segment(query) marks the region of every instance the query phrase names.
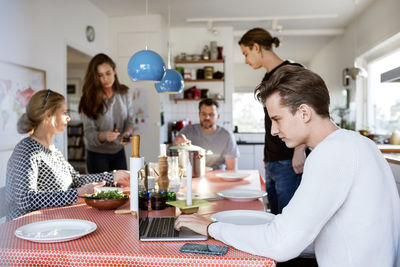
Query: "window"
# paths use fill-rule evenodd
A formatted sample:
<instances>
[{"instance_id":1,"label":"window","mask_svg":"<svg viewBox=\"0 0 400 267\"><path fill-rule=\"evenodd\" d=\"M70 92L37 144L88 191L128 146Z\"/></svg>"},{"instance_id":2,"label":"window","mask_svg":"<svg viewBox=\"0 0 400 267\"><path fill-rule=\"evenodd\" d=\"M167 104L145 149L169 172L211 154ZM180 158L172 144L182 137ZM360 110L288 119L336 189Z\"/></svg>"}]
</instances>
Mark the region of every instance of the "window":
<instances>
[{"instance_id":1,"label":"window","mask_svg":"<svg viewBox=\"0 0 400 267\"><path fill-rule=\"evenodd\" d=\"M385 135L390 135L395 130L400 130L400 83L396 82L380 83L381 74L396 67L400 67L400 50L397 51L387 55L369 63L368 66L368 71L369 75L368 80L368 130L369 130L376 134Z\"/></svg>"},{"instance_id":2,"label":"window","mask_svg":"<svg viewBox=\"0 0 400 267\"><path fill-rule=\"evenodd\" d=\"M238 131L242 133L258 133L265 132L264 123L264 115L263 106L254 98L254 94L251 92L239 93L233 93L233 125L238 127Z\"/></svg>"}]
</instances>

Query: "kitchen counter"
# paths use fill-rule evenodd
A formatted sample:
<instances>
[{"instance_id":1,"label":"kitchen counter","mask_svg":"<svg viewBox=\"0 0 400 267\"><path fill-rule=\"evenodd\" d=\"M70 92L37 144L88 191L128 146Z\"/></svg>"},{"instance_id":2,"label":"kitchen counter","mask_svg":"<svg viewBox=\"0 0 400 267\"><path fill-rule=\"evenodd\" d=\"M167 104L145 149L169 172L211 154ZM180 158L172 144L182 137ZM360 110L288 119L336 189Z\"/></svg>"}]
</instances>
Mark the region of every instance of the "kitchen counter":
<instances>
[{"instance_id":1,"label":"kitchen counter","mask_svg":"<svg viewBox=\"0 0 400 267\"><path fill-rule=\"evenodd\" d=\"M237 141L237 144L240 145L264 145L264 142L260 142L244 141Z\"/></svg>"},{"instance_id":2,"label":"kitchen counter","mask_svg":"<svg viewBox=\"0 0 400 267\"><path fill-rule=\"evenodd\" d=\"M400 165L400 153L383 153L384 156L386 160L390 163L396 164Z\"/></svg>"},{"instance_id":3,"label":"kitchen counter","mask_svg":"<svg viewBox=\"0 0 400 267\"><path fill-rule=\"evenodd\" d=\"M386 144L384 145L378 145L378 147L383 154L386 160L391 163L400 165L400 145L394 145Z\"/></svg>"},{"instance_id":4,"label":"kitchen counter","mask_svg":"<svg viewBox=\"0 0 400 267\"><path fill-rule=\"evenodd\" d=\"M384 153L400 153L400 145L383 144L381 145L377 145L381 152Z\"/></svg>"}]
</instances>

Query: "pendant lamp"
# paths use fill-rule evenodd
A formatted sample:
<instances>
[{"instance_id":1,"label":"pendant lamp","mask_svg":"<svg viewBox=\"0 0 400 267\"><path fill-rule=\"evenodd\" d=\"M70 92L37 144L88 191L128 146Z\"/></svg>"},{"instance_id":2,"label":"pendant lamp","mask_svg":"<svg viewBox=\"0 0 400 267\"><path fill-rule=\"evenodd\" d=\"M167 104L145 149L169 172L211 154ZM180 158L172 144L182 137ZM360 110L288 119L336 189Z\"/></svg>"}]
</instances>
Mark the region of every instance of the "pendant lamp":
<instances>
[{"instance_id":1,"label":"pendant lamp","mask_svg":"<svg viewBox=\"0 0 400 267\"><path fill-rule=\"evenodd\" d=\"M160 82L155 84L155 87L158 93L177 94L181 93L184 87L184 81L181 75L178 71L171 69L167 69L163 78Z\"/></svg>"},{"instance_id":2,"label":"pendant lamp","mask_svg":"<svg viewBox=\"0 0 400 267\"><path fill-rule=\"evenodd\" d=\"M165 65L160 55L153 51L145 49L146 50L142 50L134 54L131 58L128 63L128 74L131 80L135 82L136 81L161 81L165 71Z\"/></svg>"},{"instance_id":3,"label":"pendant lamp","mask_svg":"<svg viewBox=\"0 0 400 267\"><path fill-rule=\"evenodd\" d=\"M161 81L164 75L165 71L165 65L163 60L159 54L151 50L147 50L147 45L145 49L135 53L130 59L128 63L127 70L128 68L128 74L131 80L135 82L138 81L157 81L155 82ZM146 18L148 14L148 0L146 0Z\"/></svg>"},{"instance_id":4,"label":"pendant lamp","mask_svg":"<svg viewBox=\"0 0 400 267\"><path fill-rule=\"evenodd\" d=\"M161 81L161 82L155 84L155 87L158 93L174 94L178 94L181 93L184 87L184 81L182 76L178 71L171 69L170 42L168 41L168 68L165 72L165 74ZM170 1L168 1L168 32L170 29ZM168 38L169 40L169 32L168 34Z\"/></svg>"}]
</instances>

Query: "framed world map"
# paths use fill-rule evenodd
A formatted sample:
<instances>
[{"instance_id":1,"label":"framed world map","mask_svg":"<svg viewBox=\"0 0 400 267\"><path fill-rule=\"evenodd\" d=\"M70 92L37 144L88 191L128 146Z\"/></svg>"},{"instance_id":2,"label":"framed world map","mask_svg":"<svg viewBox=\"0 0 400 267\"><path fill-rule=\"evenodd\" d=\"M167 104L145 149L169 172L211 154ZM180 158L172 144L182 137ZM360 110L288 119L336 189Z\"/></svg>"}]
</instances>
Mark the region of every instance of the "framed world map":
<instances>
[{"instance_id":1,"label":"framed world map","mask_svg":"<svg viewBox=\"0 0 400 267\"><path fill-rule=\"evenodd\" d=\"M43 70L2 61L0 61L0 151L8 150L12 150L14 146L25 136L17 132L17 122L21 115L25 112L25 108L28 102L34 93L38 91L46 88L46 72Z\"/></svg>"}]
</instances>

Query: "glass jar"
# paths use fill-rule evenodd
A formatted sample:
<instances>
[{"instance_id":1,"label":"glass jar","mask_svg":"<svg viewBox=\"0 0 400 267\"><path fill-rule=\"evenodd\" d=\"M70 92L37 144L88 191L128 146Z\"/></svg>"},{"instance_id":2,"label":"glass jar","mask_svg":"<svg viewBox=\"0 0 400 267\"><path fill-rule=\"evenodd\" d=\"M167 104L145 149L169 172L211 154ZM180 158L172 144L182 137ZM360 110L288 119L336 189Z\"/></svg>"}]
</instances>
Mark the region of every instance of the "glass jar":
<instances>
[{"instance_id":1,"label":"glass jar","mask_svg":"<svg viewBox=\"0 0 400 267\"><path fill-rule=\"evenodd\" d=\"M213 79L213 77L214 67L212 66L205 66L204 69L204 78L207 79Z\"/></svg>"}]
</instances>

